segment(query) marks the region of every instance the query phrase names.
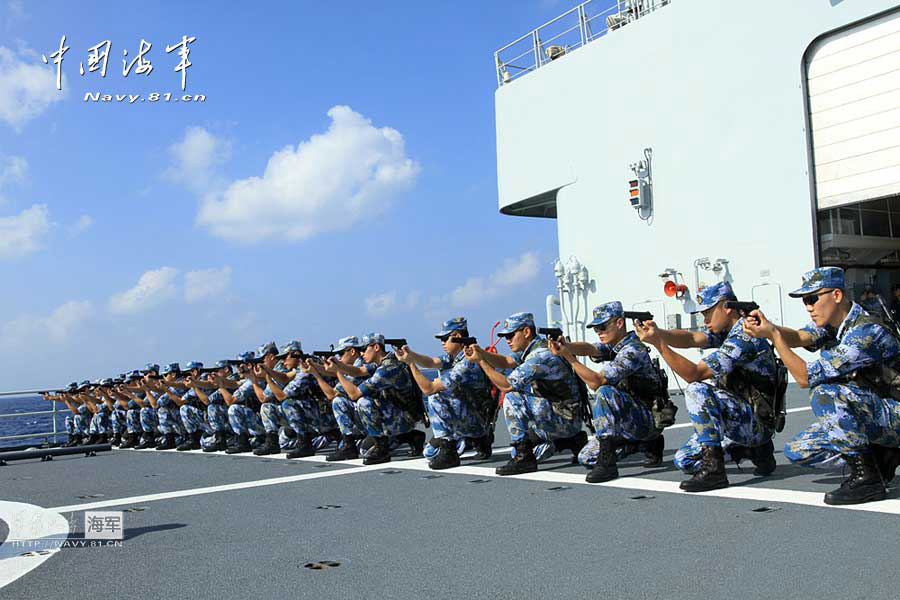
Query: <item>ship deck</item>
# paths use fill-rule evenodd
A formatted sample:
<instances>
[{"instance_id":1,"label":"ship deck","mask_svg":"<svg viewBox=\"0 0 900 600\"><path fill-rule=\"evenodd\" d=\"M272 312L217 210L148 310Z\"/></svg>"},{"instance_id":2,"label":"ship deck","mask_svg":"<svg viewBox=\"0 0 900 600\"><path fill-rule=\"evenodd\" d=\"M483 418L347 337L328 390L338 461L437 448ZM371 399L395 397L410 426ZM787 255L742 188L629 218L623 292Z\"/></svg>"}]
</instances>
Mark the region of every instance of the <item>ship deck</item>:
<instances>
[{"instance_id":1,"label":"ship deck","mask_svg":"<svg viewBox=\"0 0 900 600\"><path fill-rule=\"evenodd\" d=\"M805 392L791 389L786 430L775 439L779 467L771 477L755 478L750 464L728 466L731 488L692 496L677 489L683 477L671 464L672 453L691 431L681 402L678 425L666 431L666 462L658 469L642 469L637 455L620 462L621 478L606 484L585 484L585 469L569 464L569 454L552 457L536 474L498 478L493 469L508 458L506 430L501 422L493 459L480 462L464 457L460 469L430 472L424 459L407 459L400 448L390 464L363 466L360 461L325 463L323 455L301 460L194 452L114 450L91 457L80 455L11 462L0 470L4 500L0 508L0 585L4 599L95 597L273 598L299 595L317 598L511 598L568 597L665 598L898 597L900 578L897 568L900 491L892 487L888 500L852 508L825 507L821 495L840 484L841 474L786 465L779 446L812 419ZM121 546L76 547L83 536L83 510L124 510L125 536ZM69 541L60 549L35 553L12 542L26 533ZM330 561L330 568L312 569L305 565ZM64 532L47 533L63 521Z\"/></svg>"}]
</instances>

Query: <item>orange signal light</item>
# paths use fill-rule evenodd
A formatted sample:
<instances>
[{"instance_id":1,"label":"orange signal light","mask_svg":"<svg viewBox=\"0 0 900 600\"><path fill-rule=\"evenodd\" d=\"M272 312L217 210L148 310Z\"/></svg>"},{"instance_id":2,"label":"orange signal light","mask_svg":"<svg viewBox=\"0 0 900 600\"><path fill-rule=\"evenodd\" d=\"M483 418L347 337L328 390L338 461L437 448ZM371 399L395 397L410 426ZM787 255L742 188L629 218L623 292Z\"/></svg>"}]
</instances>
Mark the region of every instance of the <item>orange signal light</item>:
<instances>
[{"instance_id":1,"label":"orange signal light","mask_svg":"<svg viewBox=\"0 0 900 600\"><path fill-rule=\"evenodd\" d=\"M672 281L670 280L665 282L664 287L664 291L665 295L669 297L675 297L677 289L678 286Z\"/></svg>"}]
</instances>

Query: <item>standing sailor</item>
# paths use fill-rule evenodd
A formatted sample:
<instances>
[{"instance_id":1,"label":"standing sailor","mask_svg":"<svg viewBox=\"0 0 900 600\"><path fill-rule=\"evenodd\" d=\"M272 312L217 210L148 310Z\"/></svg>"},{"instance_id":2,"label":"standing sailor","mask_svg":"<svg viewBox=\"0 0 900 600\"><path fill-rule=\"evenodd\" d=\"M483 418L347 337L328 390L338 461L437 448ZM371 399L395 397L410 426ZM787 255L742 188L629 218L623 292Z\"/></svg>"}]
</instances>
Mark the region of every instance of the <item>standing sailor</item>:
<instances>
[{"instance_id":1,"label":"standing sailor","mask_svg":"<svg viewBox=\"0 0 900 600\"><path fill-rule=\"evenodd\" d=\"M900 391L894 383L900 356L900 344L895 334L876 317L870 315L845 292L844 270L834 267L823 267L807 272L803 277L802 286L788 295L801 298L813 322L799 330L773 325L761 311L754 311L745 322L744 329L751 335L772 340L776 350L791 374L800 386L811 390L811 406L818 420L785 444L785 455L791 462L808 466L833 467L850 466L850 473L841 486L825 495L824 502L831 505L856 504L886 498L885 482L892 480L900 458ZM821 351L819 359L806 362L791 350L798 347Z\"/></svg>"}]
</instances>

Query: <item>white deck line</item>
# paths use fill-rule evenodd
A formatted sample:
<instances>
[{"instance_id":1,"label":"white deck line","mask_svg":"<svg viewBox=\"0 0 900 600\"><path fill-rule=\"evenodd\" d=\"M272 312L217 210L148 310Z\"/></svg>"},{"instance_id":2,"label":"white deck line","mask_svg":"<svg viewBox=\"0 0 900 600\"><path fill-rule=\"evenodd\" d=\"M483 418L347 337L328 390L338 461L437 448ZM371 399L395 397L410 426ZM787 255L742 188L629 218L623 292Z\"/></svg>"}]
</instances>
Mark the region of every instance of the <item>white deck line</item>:
<instances>
[{"instance_id":1,"label":"white deck line","mask_svg":"<svg viewBox=\"0 0 900 600\"><path fill-rule=\"evenodd\" d=\"M497 476L493 468L474 466L464 464L457 468L436 472L448 475L460 475L575 485L588 485L640 491L681 494L702 498L709 497L746 500L764 503L780 503L836 509L841 509L888 514L900 514L900 500L892 499L851 506L830 506L823 503L824 493L741 485L702 493L686 493L679 488L680 482L632 476L625 476L612 481L598 484L587 484L584 474L548 471L503 477ZM377 465L362 465L362 459L343 461L337 464L353 467L343 469L207 487L56 507L47 509L59 513L101 508L213 493L246 489L388 469L435 472L428 468L426 459L399 460ZM234 455L250 459L286 459L284 454L260 456L247 453ZM316 455L308 458L292 460L321 463L327 458L323 455ZM510 447L494 449L495 454L509 453Z\"/></svg>"},{"instance_id":2,"label":"white deck line","mask_svg":"<svg viewBox=\"0 0 900 600\"><path fill-rule=\"evenodd\" d=\"M26 503L0 501L0 517L8 526L9 530L7 538L0 546L0 588L4 587L37 567L56 553L69 536L69 521L56 512Z\"/></svg>"}]
</instances>

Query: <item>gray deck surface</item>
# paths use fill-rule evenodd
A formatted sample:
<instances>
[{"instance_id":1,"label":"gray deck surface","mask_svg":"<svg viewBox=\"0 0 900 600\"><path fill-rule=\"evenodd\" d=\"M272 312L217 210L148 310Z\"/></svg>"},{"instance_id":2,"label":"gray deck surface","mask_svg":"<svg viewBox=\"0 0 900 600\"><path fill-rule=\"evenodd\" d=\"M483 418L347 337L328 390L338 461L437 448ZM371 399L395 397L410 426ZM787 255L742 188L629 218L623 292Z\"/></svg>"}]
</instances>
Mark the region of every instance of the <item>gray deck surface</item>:
<instances>
[{"instance_id":1,"label":"gray deck surface","mask_svg":"<svg viewBox=\"0 0 900 600\"><path fill-rule=\"evenodd\" d=\"M0 592L3 599L108 598L503 598L588 597L637 598L898 598L900 574L896 566L900 541L897 515L755 500L698 496L558 482L441 472L402 467L402 449L392 463L365 470L353 465L240 456L123 450L91 457L61 457L50 462L18 461L0 469L2 498L51 508L295 475L345 471L349 473L274 485L118 505L103 510L144 507L144 512L127 513L124 547L65 548ZM742 473L733 464L727 469L733 487L784 489L822 493L840 484L840 474L780 466L772 477L756 478L747 462ZM628 477L680 481L685 477L671 466L671 455L692 430L683 427L666 431L668 461L659 469L641 469L635 456L620 464L623 483ZM812 420L811 411L789 413L787 429L775 439L779 465L783 441ZM541 472L583 475L587 472L560 454L541 466ZM505 453L482 463L463 458L463 466L495 467L509 457ZM795 389L789 395L789 408L809 405L805 393ZM325 560L341 563L324 571L304 568L305 563ZM508 437L501 422L495 449L505 448ZM773 512L752 512L765 506L778 508ZM75 529L69 539L82 538L83 532ZM682 404L678 422L687 422Z\"/></svg>"}]
</instances>

